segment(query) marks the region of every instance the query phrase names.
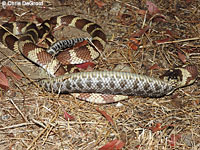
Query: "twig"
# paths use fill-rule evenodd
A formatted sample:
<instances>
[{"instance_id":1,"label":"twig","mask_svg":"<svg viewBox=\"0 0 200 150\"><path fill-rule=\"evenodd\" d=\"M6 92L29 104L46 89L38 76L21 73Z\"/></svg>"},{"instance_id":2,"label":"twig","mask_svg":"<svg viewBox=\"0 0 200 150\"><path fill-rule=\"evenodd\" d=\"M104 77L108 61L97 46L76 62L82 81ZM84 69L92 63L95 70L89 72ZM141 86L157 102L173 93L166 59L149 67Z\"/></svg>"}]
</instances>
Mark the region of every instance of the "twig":
<instances>
[{"instance_id":1,"label":"twig","mask_svg":"<svg viewBox=\"0 0 200 150\"><path fill-rule=\"evenodd\" d=\"M46 127L44 124L37 120L33 119L32 120L35 124L40 126L44 128Z\"/></svg>"},{"instance_id":2,"label":"twig","mask_svg":"<svg viewBox=\"0 0 200 150\"><path fill-rule=\"evenodd\" d=\"M168 44L177 43L189 41L199 40L200 38L200 37L193 37L195 38L182 39L180 40L170 41L159 43L157 43L157 45L161 45ZM153 46L150 44L148 45L138 47L141 48L145 48Z\"/></svg>"},{"instance_id":3,"label":"twig","mask_svg":"<svg viewBox=\"0 0 200 150\"><path fill-rule=\"evenodd\" d=\"M9 129L16 128L29 125L34 125L34 123L28 122L25 123L17 124L9 126L8 126L1 128L0 129L1 130Z\"/></svg>"},{"instance_id":4,"label":"twig","mask_svg":"<svg viewBox=\"0 0 200 150\"><path fill-rule=\"evenodd\" d=\"M50 122L40 133L33 141L27 149L28 150L30 150L36 141L45 133L48 128L50 128L50 124L55 121L55 120L58 116L59 112L58 109L60 108L58 108L54 117L55 118L52 118Z\"/></svg>"},{"instance_id":5,"label":"twig","mask_svg":"<svg viewBox=\"0 0 200 150\"><path fill-rule=\"evenodd\" d=\"M116 0L117 2L122 3L125 5L133 8L139 10L139 8L135 6L125 3L121 2L123 1L117 0Z\"/></svg>"},{"instance_id":6,"label":"twig","mask_svg":"<svg viewBox=\"0 0 200 150\"><path fill-rule=\"evenodd\" d=\"M9 100L17 110L25 121L28 122L28 120L21 111L11 98L9 98Z\"/></svg>"},{"instance_id":7,"label":"twig","mask_svg":"<svg viewBox=\"0 0 200 150\"><path fill-rule=\"evenodd\" d=\"M49 135L52 130L56 125L52 125L47 133L47 134L42 144L43 146L47 140L47 139Z\"/></svg>"}]
</instances>

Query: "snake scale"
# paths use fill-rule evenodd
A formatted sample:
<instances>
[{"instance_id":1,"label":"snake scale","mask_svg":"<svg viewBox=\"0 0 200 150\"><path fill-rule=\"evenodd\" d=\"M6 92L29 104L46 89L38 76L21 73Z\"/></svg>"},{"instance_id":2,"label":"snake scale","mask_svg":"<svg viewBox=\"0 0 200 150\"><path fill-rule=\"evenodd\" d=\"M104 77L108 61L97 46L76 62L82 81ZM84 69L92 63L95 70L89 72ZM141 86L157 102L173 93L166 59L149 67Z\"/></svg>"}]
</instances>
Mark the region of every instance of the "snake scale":
<instances>
[{"instance_id":1,"label":"snake scale","mask_svg":"<svg viewBox=\"0 0 200 150\"><path fill-rule=\"evenodd\" d=\"M70 93L80 99L96 103L111 103L127 98L127 96L157 97L161 97L165 95L168 95L178 88L188 85L193 83L198 75L197 67L194 65L189 65L169 70L163 75L161 79L154 78L147 76L124 72L104 71L70 73L66 73L64 65L73 64L78 64L93 60L99 57L100 53L104 50L106 43L106 36L101 27L95 23L79 17L71 15L65 16L55 16L45 21L38 27L33 23L24 22L4 23L0 29L0 42L1 42L10 49L21 54L26 58L46 70L52 77L47 79L43 79L39 81L39 84L49 92L64 93ZM38 46L37 42L41 39L52 37L51 30L64 25L74 27L87 32L91 35L91 40L80 38L69 40L60 41L53 44L50 48L46 49ZM72 48L77 44L78 44L86 40L87 44L82 45L77 48ZM67 48L69 50L62 50Z\"/></svg>"}]
</instances>

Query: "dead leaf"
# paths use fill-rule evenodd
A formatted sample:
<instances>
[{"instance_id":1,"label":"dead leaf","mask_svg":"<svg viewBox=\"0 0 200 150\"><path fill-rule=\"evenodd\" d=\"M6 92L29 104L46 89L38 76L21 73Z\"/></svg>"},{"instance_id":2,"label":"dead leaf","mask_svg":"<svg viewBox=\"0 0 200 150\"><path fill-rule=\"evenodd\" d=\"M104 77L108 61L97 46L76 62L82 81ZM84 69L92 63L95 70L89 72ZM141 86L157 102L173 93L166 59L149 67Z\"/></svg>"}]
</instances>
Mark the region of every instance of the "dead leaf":
<instances>
[{"instance_id":1,"label":"dead leaf","mask_svg":"<svg viewBox=\"0 0 200 150\"><path fill-rule=\"evenodd\" d=\"M11 17L8 21L8 22L12 22L16 21L16 16L15 15Z\"/></svg>"},{"instance_id":2,"label":"dead leaf","mask_svg":"<svg viewBox=\"0 0 200 150\"><path fill-rule=\"evenodd\" d=\"M185 64L187 60L186 56L184 54L179 51L178 52L178 58Z\"/></svg>"},{"instance_id":3,"label":"dead leaf","mask_svg":"<svg viewBox=\"0 0 200 150\"><path fill-rule=\"evenodd\" d=\"M133 50L137 50L140 44L140 43L136 38L136 37L140 37L150 29L150 28L151 27L147 26L137 32L132 34L130 37L128 44L129 47Z\"/></svg>"},{"instance_id":4,"label":"dead leaf","mask_svg":"<svg viewBox=\"0 0 200 150\"><path fill-rule=\"evenodd\" d=\"M188 47L189 48L184 51L187 53L200 53L200 49L198 48L194 48ZM185 47L187 48L187 46ZM199 46L200 48L200 45Z\"/></svg>"},{"instance_id":5,"label":"dead leaf","mask_svg":"<svg viewBox=\"0 0 200 150\"><path fill-rule=\"evenodd\" d=\"M114 122L112 118L104 111L100 110L97 108L96 107L96 111L103 115L114 127Z\"/></svg>"},{"instance_id":6,"label":"dead leaf","mask_svg":"<svg viewBox=\"0 0 200 150\"><path fill-rule=\"evenodd\" d=\"M131 37L136 37L134 38L139 37L140 37L145 33L152 27L149 26L148 26L144 27L144 28L140 30L135 33L132 34Z\"/></svg>"},{"instance_id":7,"label":"dead leaf","mask_svg":"<svg viewBox=\"0 0 200 150\"><path fill-rule=\"evenodd\" d=\"M70 121L75 120L75 118L67 113L68 112L64 111L64 117L67 121L70 120Z\"/></svg>"},{"instance_id":8,"label":"dead leaf","mask_svg":"<svg viewBox=\"0 0 200 150\"><path fill-rule=\"evenodd\" d=\"M193 101L193 104L196 108L199 104L200 106L200 100L198 99Z\"/></svg>"},{"instance_id":9,"label":"dead leaf","mask_svg":"<svg viewBox=\"0 0 200 150\"><path fill-rule=\"evenodd\" d=\"M144 145L138 145L136 146L134 147L138 149L139 149Z\"/></svg>"},{"instance_id":10,"label":"dead leaf","mask_svg":"<svg viewBox=\"0 0 200 150\"><path fill-rule=\"evenodd\" d=\"M152 20L155 22L167 22L166 19L166 17L164 15L160 14L160 11L157 6L153 3L149 1L146 1L146 4L148 8L148 11L147 18L151 18L149 19Z\"/></svg>"},{"instance_id":11,"label":"dead leaf","mask_svg":"<svg viewBox=\"0 0 200 150\"><path fill-rule=\"evenodd\" d=\"M179 35L178 37L177 33L174 32L176 31L166 30L165 32L165 36L166 35L172 38L179 38Z\"/></svg>"},{"instance_id":12,"label":"dead leaf","mask_svg":"<svg viewBox=\"0 0 200 150\"><path fill-rule=\"evenodd\" d=\"M138 14L143 15L144 16L147 12L148 11L144 10L138 9L140 10L136 10Z\"/></svg>"},{"instance_id":13,"label":"dead leaf","mask_svg":"<svg viewBox=\"0 0 200 150\"><path fill-rule=\"evenodd\" d=\"M160 126L163 124L159 123L156 123L156 125L151 127L144 127L141 125L139 125L143 128L151 130L153 133L164 129L171 126L172 127L174 127L174 125L166 125L162 127Z\"/></svg>"},{"instance_id":14,"label":"dead leaf","mask_svg":"<svg viewBox=\"0 0 200 150\"><path fill-rule=\"evenodd\" d=\"M12 77L17 80L21 80L22 77L18 74L13 71L10 67L6 66L2 66L1 69L2 72L7 76Z\"/></svg>"},{"instance_id":15,"label":"dead leaf","mask_svg":"<svg viewBox=\"0 0 200 150\"><path fill-rule=\"evenodd\" d=\"M170 126L174 127L173 126L175 125L166 125L162 127L160 126L163 124L160 123L158 123L154 126L149 128L152 132L156 132L164 129Z\"/></svg>"},{"instance_id":16,"label":"dead leaf","mask_svg":"<svg viewBox=\"0 0 200 150\"><path fill-rule=\"evenodd\" d=\"M186 0L186 4L188 5L192 3L194 0Z\"/></svg>"},{"instance_id":17,"label":"dead leaf","mask_svg":"<svg viewBox=\"0 0 200 150\"><path fill-rule=\"evenodd\" d=\"M148 11L151 16L152 16L160 12L160 11L156 5L150 1L146 1L146 5L148 6Z\"/></svg>"},{"instance_id":18,"label":"dead leaf","mask_svg":"<svg viewBox=\"0 0 200 150\"><path fill-rule=\"evenodd\" d=\"M131 37L129 40L128 45L132 50L138 50L138 49L140 42L135 38Z\"/></svg>"},{"instance_id":19,"label":"dead leaf","mask_svg":"<svg viewBox=\"0 0 200 150\"><path fill-rule=\"evenodd\" d=\"M171 97L173 100L177 98L178 98L179 94L180 93L175 93L177 94L173 94Z\"/></svg>"},{"instance_id":20,"label":"dead leaf","mask_svg":"<svg viewBox=\"0 0 200 150\"><path fill-rule=\"evenodd\" d=\"M157 14L155 15L150 19L153 20L155 22L167 22L166 19L167 18L163 15L161 14Z\"/></svg>"},{"instance_id":21,"label":"dead leaf","mask_svg":"<svg viewBox=\"0 0 200 150\"><path fill-rule=\"evenodd\" d=\"M165 38L165 39L153 41L154 44L164 43L170 41L170 38Z\"/></svg>"},{"instance_id":22,"label":"dead leaf","mask_svg":"<svg viewBox=\"0 0 200 150\"><path fill-rule=\"evenodd\" d=\"M107 4L99 0L94 0L94 1L97 5L100 9L101 8Z\"/></svg>"},{"instance_id":23,"label":"dead leaf","mask_svg":"<svg viewBox=\"0 0 200 150\"><path fill-rule=\"evenodd\" d=\"M133 22L133 16L127 13L122 13L124 14L119 13L118 16L119 20L120 18L120 23L123 25L127 25L127 26L132 24Z\"/></svg>"},{"instance_id":24,"label":"dead leaf","mask_svg":"<svg viewBox=\"0 0 200 150\"><path fill-rule=\"evenodd\" d=\"M0 72L0 87L5 90L8 90L9 88L8 81L4 73Z\"/></svg>"},{"instance_id":25,"label":"dead leaf","mask_svg":"<svg viewBox=\"0 0 200 150\"><path fill-rule=\"evenodd\" d=\"M161 68L157 65L159 64L155 64L148 69L150 70L154 70L159 69Z\"/></svg>"},{"instance_id":26,"label":"dead leaf","mask_svg":"<svg viewBox=\"0 0 200 150\"><path fill-rule=\"evenodd\" d=\"M44 20L36 15L32 15L30 19L30 22L32 22L36 20L39 24L40 23L44 22Z\"/></svg>"},{"instance_id":27,"label":"dead leaf","mask_svg":"<svg viewBox=\"0 0 200 150\"><path fill-rule=\"evenodd\" d=\"M1 9L0 14L1 17L5 17L6 18L15 16L14 12L12 11L14 10L6 9Z\"/></svg>"},{"instance_id":28,"label":"dead leaf","mask_svg":"<svg viewBox=\"0 0 200 150\"><path fill-rule=\"evenodd\" d=\"M112 141L111 141L99 149L100 150L120 150L124 147L125 143L123 141L119 140L114 140Z\"/></svg>"},{"instance_id":29,"label":"dead leaf","mask_svg":"<svg viewBox=\"0 0 200 150\"><path fill-rule=\"evenodd\" d=\"M170 141L168 141L168 145L169 143L171 147L174 147L175 146L177 141L181 138L181 135L179 134L171 134L170 139Z\"/></svg>"},{"instance_id":30,"label":"dead leaf","mask_svg":"<svg viewBox=\"0 0 200 150\"><path fill-rule=\"evenodd\" d=\"M157 123L156 125L149 128L152 132L156 132L161 130L162 128L161 127L161 123Z\"/></svg>"}]
</instances>

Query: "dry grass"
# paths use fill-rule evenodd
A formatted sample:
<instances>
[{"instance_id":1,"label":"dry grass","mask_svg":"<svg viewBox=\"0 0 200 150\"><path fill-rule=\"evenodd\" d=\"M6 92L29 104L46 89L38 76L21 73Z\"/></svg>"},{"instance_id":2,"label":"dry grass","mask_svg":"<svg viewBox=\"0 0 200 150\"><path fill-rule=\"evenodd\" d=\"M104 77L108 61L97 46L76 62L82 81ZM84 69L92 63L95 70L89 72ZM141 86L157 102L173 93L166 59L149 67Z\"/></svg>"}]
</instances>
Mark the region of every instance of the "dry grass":
<instances>
[{"instance_id":1,"label":"dry grass","mask_svg":"<svg viewBox=\"0 0 200 150\"><path fill-rule=\"evenodd\" d=\"M114 104L98 105L78 100L69 95L58 95L45 92L34 84L28 79L33 79L38 78L40 70L22 57L11 52L6 47L1 47L1 51L7 56L0 54L0 59L1 65L8 65L15 71L24 76L21 81L9 80L10 84L10 89L6 92L1 89L0 112L0 147L2 150L7 149L70 149L98 149L110 141L119 139L125 142L124 150L133 149L191 149L195 150L200 149L200 93L199 80L191 86L183 88L178 90L172 95L156 99L133 97L128 100L121 102L121 105ZM119 69L119 65L125 68L129 67L129 71L157 77L165 70L174 66L183 64L178 55L178 51L185 55L189 63L196 64L200 69L200 42L199 38L200 32L200 10L198 1L192 0L191 2L178 0L174 1L154 1L166 18L166 22L154 22L146 16L138 14L138 9L146 10L145 1L135 2L128 0L121 1L105 0L106 5L101 9L92 1L83 1L79 0L71 1L67 1L62 5L58 2L51 1L43 7L16 7L12 9L18 14L27 13L16 20L30 20L31 16L36 14L41 18L46 19L57 14L75 14L94 21L101 25L104 29L108 37L109 41L104 54L98 61L97 69L104 70L108 70ZM152 28L139 38L141 43L140 48L136 51L132 50L127 46L131 35L136 31L141 30L144 26L149 26ZM167 42L155 45L153 41L168 38L167 30L171 31L174 37L169 40L174 42ZM107 120L96 110L97 108L105 111L113 119L114 125ZM64 111L74 117L74 121L67 121L64 117ZM168 142L173 139L173 135L180 137L176 142L174 147ZM56 35L60 38L66 38L67 34L57 31ZM153 132L159 123L166 128ZM75 30L70 36L82 35L82 32ZM151 70L148 69L155 64L159 65L159 69ZM5 18L0 18L0 24L8 20ZM27 76L23 75L16 66L18 66Z\"/></svg>"}]
</instances>

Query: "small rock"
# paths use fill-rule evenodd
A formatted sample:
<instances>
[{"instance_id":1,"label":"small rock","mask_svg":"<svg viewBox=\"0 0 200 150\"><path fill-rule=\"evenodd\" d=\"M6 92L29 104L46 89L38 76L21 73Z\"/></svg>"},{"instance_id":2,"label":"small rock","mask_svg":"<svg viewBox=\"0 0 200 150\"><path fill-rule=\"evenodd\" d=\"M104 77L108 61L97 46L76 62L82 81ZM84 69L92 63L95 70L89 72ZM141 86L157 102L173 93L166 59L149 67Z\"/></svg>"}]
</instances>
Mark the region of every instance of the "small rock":
<instances>
[{"instance_id":1,"label":"small rock","mask_svg":"<svg viewBox=\"0 0 200 150\"><path fill-rule=\"evenodd\" d=\"M192 147L193 144L192 139L192 135L190 134L186 134L188 135L184 135L182 138L183 142L189 147Z\"/></svg>"},{"instance_id":2,"label":"small rock","mask_svg":"<svg viewBox=\"0 0 200 150\"><path fill-rule=\"evenodd\" d=\"M122 13L126 10L122 8L121 9L121 4L117 2L115 2L112 6L111 11L110 9L110 14L115 15L117 15L119 12Z\"/></svg>"},{"instance_id":3,"label":"small rock","mask_svg":"<svg viewBox=\"0 0 200 150\"><path fill-rule=\"evenodd\" d=\"M127 72L131 72L132 70L129 65L124 64L120 64L118 65L112 70L116 71Z\"/></svg>"}]
</instances>

